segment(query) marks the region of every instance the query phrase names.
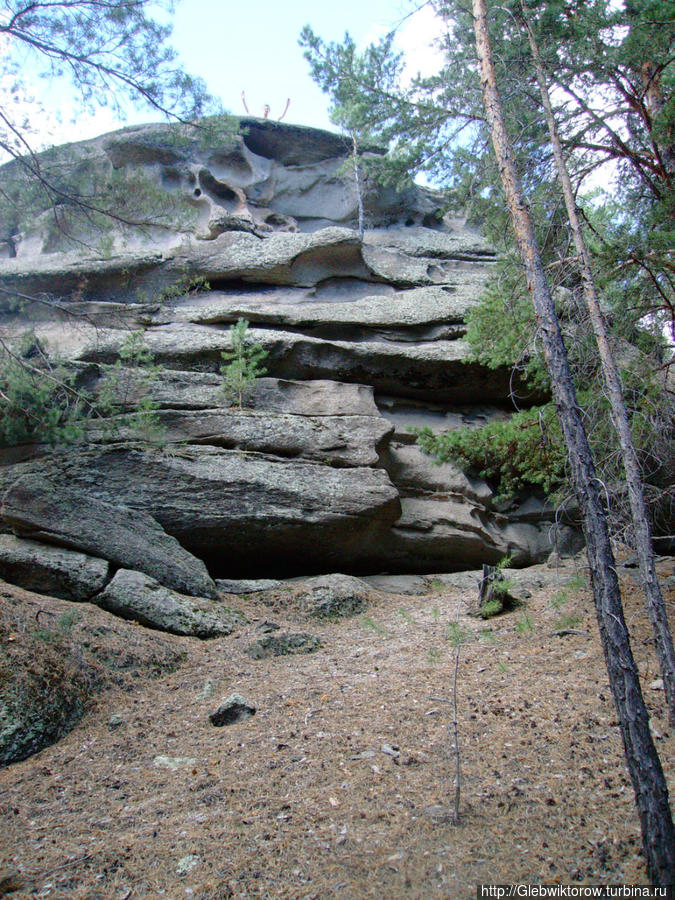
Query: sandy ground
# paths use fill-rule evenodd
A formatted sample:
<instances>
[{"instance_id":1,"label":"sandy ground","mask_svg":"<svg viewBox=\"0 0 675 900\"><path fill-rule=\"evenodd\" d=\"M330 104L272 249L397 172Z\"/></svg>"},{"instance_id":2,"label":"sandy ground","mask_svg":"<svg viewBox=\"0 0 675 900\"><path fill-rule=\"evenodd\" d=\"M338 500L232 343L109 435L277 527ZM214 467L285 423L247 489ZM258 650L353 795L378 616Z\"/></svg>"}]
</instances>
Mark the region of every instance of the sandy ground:
<instances>
[{"instance_id":1,"label":"sandy ground","mask_svg":"<svg viewBox=\"0 0 675 900\"><path fill-rule=\"evenodd\" d=\"M79 900L286 898L412 900L475 897L477 883L646 883L638 826L590 598L571 566L556 571L555 583L531 594L524 607L485 622L464 615L468 592L436 584L425 596L380 594L365 614L333 622L307 621L296 609L276 610L249 599L240 604L250 623L231 637L207 642L162 635L160 640L186 653L181 668L155 679L130 677L94 698L87 716L59 743L0 771L0 878L13 870L24 885L10 897ZM660 756L674 790L675 736L667 729L663 691L649 687L658 677L647 620L629 571L623 570L624 597ZM255 661L244 652L266 621L319 636L321 648L312 654ZM234 690L256 704L257 715L231 726L214 728L208 716ZM460 636L457 694L461 775L460 822L452 823L455 761L452 732L452 685L458 628ZM140 627L114 620L121 651ZM54 603L8 588L36 603ZM556 634L561 626L576 633Z\"/></svg>"}]
</instances>

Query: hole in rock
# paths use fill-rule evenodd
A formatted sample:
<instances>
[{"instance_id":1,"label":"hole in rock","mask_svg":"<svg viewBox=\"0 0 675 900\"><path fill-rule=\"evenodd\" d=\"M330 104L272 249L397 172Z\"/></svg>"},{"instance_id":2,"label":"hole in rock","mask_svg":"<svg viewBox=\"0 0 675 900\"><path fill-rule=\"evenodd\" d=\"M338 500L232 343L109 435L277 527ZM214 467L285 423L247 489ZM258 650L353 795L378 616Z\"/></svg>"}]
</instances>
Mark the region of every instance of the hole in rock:
<instances>
[{"instance_id":1,"label":"hole in rock","mask_svg":"<svg viewBox=\"0 0 675 900\"><path fill-rule=\"evenodd\" d=\"M199 181L202 189L210 194L223 200L234 202L238 202L239 198L233 189L223 182L218 180L207 169L202 169L199 174Z\"/></svg>"},{"instance_id":2,"label":"hole in rock","mask_svg":"<svg viewBox=\"0 0 675 900\"><path fill-rule=\"evenodd\" d=\"M289 220L288 217L278 213L272 213L265 218L265 223L274 226L282 226L288 224Z\"/></svg>"},{"instance_id":3,"label":"hole in rock","mask_svg":"<svg viewBox=\"0 0 675 900\"><path fill-rule=\"evenodd\" d=\"M250 182L253 170L249 162L242 154L242 150L238 147L233 150L215 150L209 154L207 162L208 169L216 174L221 180L234 179L237 183Z\"/></svg>"},{"instance_id":4,"label":"hole in rock","mask_svg":"<svg viewBox=\"0 0 675 900\"><path fill-rule=\"evenodd\" d=\"M293 288L272 286L266 283L254 282L248 282L241 279L216 278L208 279L212 291L218 291L236 296L245 295L265 296L272 300L283 302L284 295L291 294L294 303L296 299L295 294L302 295L307 290L303 288Z\"/></svg>"},{"instance_id":5,"label":"hole in rock","mask_svg":"<svg viewBox=\"0 0 675 900\"><path fill-rule=\"evenodd\" d=\"M440 229L443 224L443 215L441 210L435 210L424 215L422 219L422 225L427 228L434 229Z\"/></svg>"},{"instance_id":6,"label":"hole in rock","mask_svg":"<svg viewBox=\"0 0 675 900\"><path fill-rule=\"evenodd\" d=\"M428 556L419 551L404 557L398 557L374 546L369 556L364 558L351 558L346 554L327 556L315 556L307 550L302 554L278 551L270 553L259 550L254 557L248 554L237 559L224 560L222 556L202 555L203 559L212 578L235 580L261 579L298 580L331 573L340 573L357 577L386 574L416 574L454 572L477 568L484 562L495 564L499 561L499 553L486 550L469 555L465 552L457 554L456 559L442 558L435 554Z\"/></svg>"},{"instance_id":7,"label":"hole in rock","mask_svg":"<svg viewBox=\"0 0 675 900\"><path fill-rule=\"evenodd\" d=\"M314 558L307 550L302 554L285 552L278 550L272 553L258 551L255 557L248 555L225 562L221 556L202 556L210 575L215 579L224 578L236 580L243 579L302 579L333 572L339 572L356 576L378 574L383 571L382 560L348 560L344 557L334 559L319 557Z\"/></svg>"},{"instance_id":8,"label":"hole in rock","mask_svg":"<svg viewBox=\"0 0 675 900\"><path fill-rule=\"evenodd\" d=\"M310 577L333 572L356 575L376 574L382 571L382 563L377 564L354 560L325 558L321 553L315 556L306 547L303 552L259 547L255 553L242 554L236 558L224 559L222 554L200 554L210 574L215 579L222 578L235 579L286 579Z\"/></svg>"},{"instance_id":9,"label":"hole in rock","mask_svg":"<svg viewBox=\"0 0 675 900\"><path fill-rule=\"evenodd\" d=\"M177 189L181 183L181 173L174 167L163 167L161 177L162 182L164 186L170 189Z\"/></svg>"}]
</instances>

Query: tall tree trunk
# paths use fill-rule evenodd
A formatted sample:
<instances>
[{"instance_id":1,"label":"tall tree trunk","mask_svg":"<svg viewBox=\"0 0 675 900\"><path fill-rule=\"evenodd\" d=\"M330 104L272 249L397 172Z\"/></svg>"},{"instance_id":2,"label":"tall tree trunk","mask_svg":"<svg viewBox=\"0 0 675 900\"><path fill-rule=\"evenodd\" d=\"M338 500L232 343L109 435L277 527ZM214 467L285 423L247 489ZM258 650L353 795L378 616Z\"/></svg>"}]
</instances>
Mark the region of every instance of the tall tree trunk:
<instances>
[{"instance_id":1,"label":"tall tree trunk","mask_svg":"<svg viewBox=\"0 0 675 900\"><path fill-rule=\"evenodd\" d=\"M363 241L365 228L365 222L363 192L362 176L359 162L358 147L356 132L352 130L351 134L352 144L352 157L354 172L358 206L358 231L360 240Z\"/></svg>"},{"instance_id":2,"label":"tall tree trunk","mask_svg":"<svg viewBox=\"0 0 675 900\"><path fill-rule=\"evenodd\" d=\"M554 399L568 454L574 490L583 516L583 525L597 617L609 680L614 698L628 768L634 788L649 876L655 884L675 883L675 835L663 770L650 733L648 715L642 694L625 622L603 503L571 376L565 346L538 248L529 209L525 200L504 121L489 40L486 0L473 0L474 24L486 115L517 241L519 246L543 339L546 361L551 378Z\"/></svg>"},{"instance_id":3,"label":"tall tree trunk","mask_svg":"<svg viewBox=\"0 0 675 900\"><path fill-rule=\"evenodd\" d=\"M529 40L558 174L561 182L566 208L578 257L584 296L598 347L602 370L612 414L612 419L619 439L631 511L634 548L638 557L641 577L664 685L671 726L675 726L675 651L661 590L656 573L652 539L637 453L633 441L628 413L624 402L620 378L610 345L608 334L592 272L590 256L582 232L571 181L564 157L537 42L527 12L524 0L521 0L522 13Z\"/></svg>"}]
</instances>

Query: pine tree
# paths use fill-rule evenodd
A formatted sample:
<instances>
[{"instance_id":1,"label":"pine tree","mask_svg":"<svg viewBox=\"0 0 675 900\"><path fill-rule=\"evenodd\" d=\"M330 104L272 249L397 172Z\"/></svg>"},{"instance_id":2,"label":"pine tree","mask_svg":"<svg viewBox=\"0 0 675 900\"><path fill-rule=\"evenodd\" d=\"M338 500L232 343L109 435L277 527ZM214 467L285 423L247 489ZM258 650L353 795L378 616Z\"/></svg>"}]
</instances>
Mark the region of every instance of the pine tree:
<instances>
[{"instance_id":1,"label":"pine tree","mask_svg":"<svg viewBox=\"0 0 675 900\"><path fill-rule=\"evenodd\" d=\"M578 266L583 286L583 294L595 336L613 424L619 439L631 512L632 542L637 554L643 586L662 674L671 725L675 725L675 652L662 593L656 573L653 548L647 508L637 453L631 432L630 421L621 383L592 270L591 259L583 233L572 186L552 105L537 41L527 11L525 1L521 0L523 20L527 32L557 169L578 260Z\"/></svg>"},{"instance_id":2,"label":"pine tree","mask_svg":"<svg viewBox=\"0 0 675 900\"><path fill-rule=\"evenodd\" d=\"M252 344L248 342L248 333L249 323L240 317L235 325L230 326L231 350L224 350L221 354L224 364L219 368L224 377L223 389L227 397L232 400L239 408L243 407L245 394L258 378L263 376L266 371L260 364L268 355L260 344Z\"/></svg>"},{"instance_id":3,"label":"pine tree","mask_svg":"<svg viewBox=\"0 0 675 900\"><path fill-rule=\"evenodd\" d=\"M649 717L641 692L637 668L632 654L601 495L573 384L561 331L537 243L527 203L514 162L502 112L489 37L486 0L473 0L474 22L485 108L517 242L523 259L536 314L541 322L545 356L550 373L556 407L569 457L575 493L581 510L597 617L606 665L641 823L643 844L649 875L654 883L665 886L675 883L675 835L664 774L649 728Z\"/></svg>"}]
</instances>

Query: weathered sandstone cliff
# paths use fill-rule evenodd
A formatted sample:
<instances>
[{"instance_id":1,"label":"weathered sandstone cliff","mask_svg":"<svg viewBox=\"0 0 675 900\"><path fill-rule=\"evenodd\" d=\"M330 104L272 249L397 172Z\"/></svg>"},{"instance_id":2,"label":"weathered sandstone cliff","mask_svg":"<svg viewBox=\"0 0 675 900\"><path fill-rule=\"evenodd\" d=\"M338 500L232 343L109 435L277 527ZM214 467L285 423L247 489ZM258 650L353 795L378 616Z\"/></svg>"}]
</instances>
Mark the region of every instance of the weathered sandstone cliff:
<instances>
[{"instance_id":1,"label":"weathered sandstone cliff","mask_svg":"<svg viewBox=\"0 0 675 900\"><path fill-rule=\"evenodd\" d=\"M50 163L86 182L117 190L119 219L96 232L90 216L46 211L5 227L0 276L3 333L11 337L30 327L50 355L65 359L87 390L99 391L130 332L141 331L161 370L150 388L165 435L164 447L148 446L129 430L93 427L87 444L49 453L43 446L4 453L0 474L3 530L110 562L112 568L135 569L184 594L210 596L214 578L261 577L329 572L448 572L511 555L518 565L542 560L557 539L563 547L576 546L576 534L567 526L552 527L552 512L536 499L498 509L489 486L448 465L436 466L415 445L410 425L450 428L509 415L510 372L490 371L470 361L463 337L465 313L477 300L494 263L493 250L458 218L444 217L435 194L415 186L404 192L370 186L365 195L368 228L362 242L354 228L358 204L344 140L335 134L249 118L234 135L222 127L195 134L175 126L137 126L55 152ZM267 351L266 374L251 391L245 409L233 408L222 391L221 352L230 346L229 326L241 318L249 320L252 338ZM158 560L141 566L142 547L154 544ZM125 520L138 552L124 556ZM19 565L0 562L0 571L20 581ZM18 312L5 300L12 292L27 298ZM173 540L179 542L172 566L161 566ZM132 409L138 397L131 377L125 403ZM37 502L35 487L41 483L50 502ZM99 526L111 506L111 534Z\"/></svg>"}]
</instances>

